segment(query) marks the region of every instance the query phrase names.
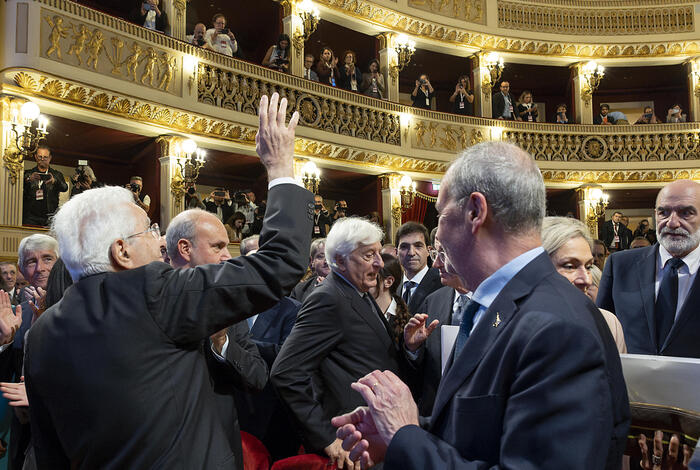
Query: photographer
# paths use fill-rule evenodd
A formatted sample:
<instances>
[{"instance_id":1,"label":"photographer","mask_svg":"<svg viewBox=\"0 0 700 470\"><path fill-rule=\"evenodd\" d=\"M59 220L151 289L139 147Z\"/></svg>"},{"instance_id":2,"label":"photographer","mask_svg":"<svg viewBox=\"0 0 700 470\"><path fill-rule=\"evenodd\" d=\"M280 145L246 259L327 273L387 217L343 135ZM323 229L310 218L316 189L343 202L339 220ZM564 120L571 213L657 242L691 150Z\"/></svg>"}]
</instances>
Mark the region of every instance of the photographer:
<instances>
[{"instance_id":1,"label":"photographer","mask_svg":"<svg viewBox=\"0 0 700 470\"><path fill-rule=\"evenodd\" d=\"M518 112L517 120L521 121L530 122L536 122L538 117L538 111L536 106L533 101L532 93L526 90L522 92L519 98L519 103L517 106L517 114Z\"/></svg>"},{"instance_id":2,"label":"photographer","mask_svg":"<svg viewBox=\"0 0 700 470\"><path fill-rule=\"evenodd\" d=\"M325 238L330 228L331 222L328 209L326 209L321 195L316 194L314 197L314 210L313 219L314 223L312 229L312 239L321 238Z\"/></svg>"},{"instance_id":3,"label":"photographer","mask_svg":"<svg viewBox=\"0 0 700 470\"><path fill-rule=\"evenodd\" d=\"M245 189L234 193L234 201L233 207L235 212L241 212L245 217L245 225L246 231L250 229L250 225L254 222L256 205L255 204L255 195L253 191L249 189Z\"/></svg>"},{"instance_id":4,"label":"photographer","mask_svg":"<svg viewBox=\"0 0 700 470\"><path fill-rule=\"evenodd\" d=\"M687 119L687 115L682 112L682 108L680 104L677 104L668 110L667 114L666 123L684 123Z\"/></svg>"},{"instance_id":5,"label":"photographer","mask_svg":"<svg viewBox=\"0 0 700 470\"><path fill-rule=\"evenodd\" d=\"M97 180L93 171L87 161L81 160L75 170L75 172L71 177L72 187L70 193L71 198L76 195L81 193L86 190L96 187Z\"/></svg>"},{"instance_id":6,"label":"photographer","mask_svg":"<svg viewBox=\"0 0 700 470\"><path fill-rule=\"evenodd\" d=\"M265 215L266 209L266 201L264 200L259 204L258 204L254 212L254 218L253 222L250 227L249 235L259 235L262 229L262 226Z\"/></svg>"},{"instance_id":7,"label":"photographer","mask_svg":"<svg viewBox=\"0 0 700 470\"><path fill-rule=\"evenodd\" d=\"M197 192L195 183L192 181L186 181L184 185L185 185L185 209L192 209L196 208L206 210L205 204L202 201L201 197Z\"/></svg>"},{"instance_id":8,"label":"photographer","mask_svg":"<svg viewBox=\"0 0 700 470\"><path fill-rule=\"evenodd\" d=\"M238 53L238 44L234 35L226 26L226 19L224 15L220 13L214 15L212 22L214 27L206 31L205 39L210 48L215 51L232 57L233 55Z\"/></svg>"},{"instance_id":9,"label":"photographer","mask_svg":"<svg viewBox=\"0 0 700 470\"><path fill-rule=\"evenodd\" d=\"M139 2L141 4L133 9L130 15L130 20L135 23L148 29L159 31L164 33L168 32L169 24L167 14L159 9L159 0L146 0Z\"/></svg>"},{"instance_id":10,"label":"photographer","mask_svg":"<svg viewBox=\"0 0 700 470\"><path fill-rule=\"evenodd\" d=\"M129 184L124 186L131 191L133 195L135 203L147 213L149 212L150 205L151 201L150 196L142 194L143 184L141 176L131 176Z\"/></svg>"},{"instance_id":11,"label":"photographer","mask_svg":"<svg viewBox=\"0 0 700 470\"><path fill-rule=\"evenodd\" d=\"M204 200L205 207L207 211L216 214L217 218L223 222L227 221L235 212L234 206L229 194L228 190L222 187L218 187L213 191L208 198Z\"/></svg>"},{"instance_id":12,"label":"photographer","mask_svg":"<svg viewBox=\"0 0 700 470\"><path fill-rule=\"evenodd\" d=\"M470 89L470 82L467 75L462 75L459 79L457 84L456 84L454 93L449 97L449 102L453 104L453 113L461 115L473 115L473 107L474 97L473 93Z\"/></svg>"},{"instance_id":13,"label":"photographer","mask_svg":"<svg viewBox=\"0 0 700 470\"><path fill-rule=\"evenodd\" d=\"M425 109L431 109L431 101L435 95L435 91L430 82L429 77L423 73L415 83L415 87L411 95L413 102L412 106L415 107Z\"/></svg>"},{"instance_id":14,"label":"photographer","mask_svg":"<svg viewBox=\"0 0 700 470\"><path fill-rule=\"evenodd\" d=\"M333 224L339 219L344 218L348 216L348 206L346 201L342 199L336 202L334 210L335 210L334 214L332 218Z\"/></svg>"},{"instance_id":15,"label":"photographer","mask_svg":"<svg viewBox=\"0 0 700 470\"><path fill-rule=\"evenodd\" d=\"M553 122L559 124L570 124L571 122L567 115L567 107L565 103L560 103L557 107L555 116Z\"/></svg>"},{"instance_id":16,"label":"photographer","mask_svg":"<svg viewBox=\"0 0 700 470\"><path fill-rule=\"evenodd\" d=\"M197 23L194 27L193 34L186 37L186 41L191 44L198 47L205 49L211 50L211 48L207 42L205 38L206 30L206 26L202 23Z\"/></svg>"},{"instance_id":17,"label":"photographer","mask_svg":"<svg viewBox=\"0 0 700 470\"><path fill-rule=\"evenodd\" d=\"M277 44L270 47L267 52L262 62L263 66L285 73L289 72L290 40L288 34L281 34L278 38Z\"/></svg>"},{"instance_id":18,"label":"photographer","mask_svg":"<svg viewBox=\"0 0 700 470\"><path fill-rule=\"evenodd\" d=\"M661 122L655 115L651 106L645 106L644 112L638 119L634 124L656 124Z\"/></svg>"},{"instance_id":19,"label":"photographer","mask_svg":"<svg viewBox=\"0 0 700 470\"><path fill-rule=\"evenodd\" d=\"M68 191L68 186L61 172L50 167L51 157L50 148L44 143L40 143L35 153L36 167L24 171L23 214L22 225L47 226L49 217L58 209L59 193Z\"/></svg>"}]
</instances>

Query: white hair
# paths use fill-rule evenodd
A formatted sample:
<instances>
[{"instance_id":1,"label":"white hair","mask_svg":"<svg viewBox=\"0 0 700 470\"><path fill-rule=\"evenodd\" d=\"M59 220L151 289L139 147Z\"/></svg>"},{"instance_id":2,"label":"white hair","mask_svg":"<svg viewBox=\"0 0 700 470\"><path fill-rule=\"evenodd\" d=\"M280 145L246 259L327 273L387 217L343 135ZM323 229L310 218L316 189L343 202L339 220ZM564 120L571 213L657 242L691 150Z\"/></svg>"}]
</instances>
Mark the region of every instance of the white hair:
<instances>
[{"instance_id":1,"label":"white hair","mask_svg":"<svg viewBox=\"0 0 700 470\"><path fill-rule=\"evenodd\" d=\"M38 250L47 251L53 251L57 259L59 255L59 245L55 238L44 234L33 234L22 239L19 245L18 252L18 267L24 276L24 267L27 257L30 253Z\"/></svg>"},{"instance_id":2,"label":"white hair","mask_svg":"<svg viewBox=\"0 0 700 470\"><path fill-rule=\"evenodd\" d=\"M115 239L124 239L144 228L144 219L138 220L131 208L134 204L133 194L124 187L108 186L89 190L75 196L63 205L53 218L52 230L58 241L63 260L74 282L88 275L114 271L110 256L110 248Z\"/></svg>"},{"instance_id":3,"label":"white hair","mask_svg":"<svg viewBox=\"0 0 700 470\"><path fill-rule=\"evenodd\" d=\"M259 243L259 238L261 237L257 234L254 234L241 240L240 245L240 252L241 256L247 255L251 250L248 245L252 245L253 240L254 241L258 243Z\"/></svg>"},{"instance_id":4,"label":"white hair","mask_svg":"<svg viewBox=\"0 0 700 470\"><path fill-rule=\"evenodd\" d=\"M545 217L542 224L542 245L545 251L551 256L566 243L570 240L576 238L583 238L591 247L593 242L588 229L580 220L568 217Z\"/></svg>"},{"instance_id":5,"label":"white hair","mask_svg":"<svg viewBox=\"0 0 700 470\"><path fill-rule=\"evenodd\" d=\"M540 230L545 211L546 203L545 189L542 175L532 157L518 146L504 142L485 142L473 146L463 152L449 168L443 180L443 186L448 185L450 196L460 205L464 203L471 193L478 192L484 195L495 220L509 233L524 233Z\"/></svg>"},{"instance_id":6,"label":"white hair","mask_svg":"<svg viewBox=\"0 0 700 470\"><path fill-rule=\"evenodd\" d=\"M347 258L352 251L363 245L368 245L381 242L384 236L382 228L366 219L355 216L338 219L333 225L325 240L325 254L327 263L335 270L338 266L336 260L337 256Z\"/></svg>"},{"instance_id":7,"label":"white hair","mask_svg":"<svg viewBox=\"0 0 700 470\"><path fill-rule=\"evenodd\" d=\"M182 212L173 218L168 226L166 233L166 247L168 255L172 262L180 259L178 244L179 240L184 239L189 241L194 244L197 222L200 217L213 214L201 209L194 208Z\"/></svg>"}]
</instances>

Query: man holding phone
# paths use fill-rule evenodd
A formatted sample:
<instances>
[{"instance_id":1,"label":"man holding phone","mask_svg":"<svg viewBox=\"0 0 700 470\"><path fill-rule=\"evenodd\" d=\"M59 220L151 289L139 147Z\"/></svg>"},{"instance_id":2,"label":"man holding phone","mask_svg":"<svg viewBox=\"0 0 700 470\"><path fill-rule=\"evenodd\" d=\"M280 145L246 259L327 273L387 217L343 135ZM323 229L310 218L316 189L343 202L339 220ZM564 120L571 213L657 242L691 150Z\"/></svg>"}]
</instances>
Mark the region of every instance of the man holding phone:
<instances>
[{"instance_id":1,"label":"man holding phone","mask_svg":"<svg viewBox=\"0 0 700 470\"><path fill-rule=\"evenodd\" d=\"M220 13L216 13L212 19L213 27L206 32L205 39L210 48L217 52L230 56L232 56L238 52L238 45L234 34L226 26L227 22L225 16Z\"/></svg>"},{"instance_id":2,"label":"man holding phone","mask_svg":"<svg viewBox=\"0 0 700 470\"><path fill-rule=\"evenodd\" d=\"M221 187L217 187L204 202L205 207L207 211L216 215L218 219L222 221L222 223L226 221L234 214L235 210L231 199L228 190Z\"/></svg>"},{"instance_id":3,"label":"man holding phone","mask_svg":"<svg viewBox=\"0 0 700 470\"><path fill-rule=\"evenodd\" d=\"M59 193L68 191L68 186L63 175L60 171L50 168L51 156L50 148L44 143L40 143L35 153L36 167L24 171L23 216L22 225L48 226L48 219L58 209Z\"/></svg>"},{"instance_id":4,"label":"man holding phone","mask_svg":"<svg viewBox=\"0 0 700 470\"><path fill-rule=\"evenodd\" d=\"M205 39L206 31L207 31L206 26L202 23L197 23L194 27L193 34L186 37L186 41L193 45L207 49L211 49Z\"/></svg>"}]
</instances>

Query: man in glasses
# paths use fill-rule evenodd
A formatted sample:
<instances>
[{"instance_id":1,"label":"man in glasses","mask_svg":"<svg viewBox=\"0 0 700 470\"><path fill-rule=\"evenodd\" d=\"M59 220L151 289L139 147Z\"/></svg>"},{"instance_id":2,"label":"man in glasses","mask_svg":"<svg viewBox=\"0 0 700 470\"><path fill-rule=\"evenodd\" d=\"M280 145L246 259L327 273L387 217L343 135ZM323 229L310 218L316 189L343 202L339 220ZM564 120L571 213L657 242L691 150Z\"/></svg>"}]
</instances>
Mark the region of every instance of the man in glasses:
<instances>
[{"instance_id":1,"label":"man in glasses","mask_svg":"<svg viewBox=\"0 0 700 470\"><path fill-rule=\"evenodd\" d=\"M60 193L68 190L68 186L62 173L50 167L51 159L51 151L46 143L40 143L35 153L36 167L24 171L23 220L23 225L48 226L48 220L58 207Z\"/></svg>"},{"instance_id":2,"label":"man in glasses","mask_svg":"<svg viewBox=\"0 0 700 470\"><path fill-rule=\"evenodd\" d=\"M121 187L90 189L66 202L54 217L52 227L57 238L62 259L75 282L62 299L39 318L28 334L25 362L25 374L38 468L183 468L192 469L235 468L236 456L222 422L200 344L213 334L277 303L300 279L306 266L313 211L313 196L293 180L293 151L297 112L285 126L287 102L276 94L261 97L259 109L260 127L256 137L257 152L268 173L268 214L262 229L258 254L176 271L160 261L160 230L151 224L145 212L134 203L131 191Z\"/></svg>"}]
</instances>

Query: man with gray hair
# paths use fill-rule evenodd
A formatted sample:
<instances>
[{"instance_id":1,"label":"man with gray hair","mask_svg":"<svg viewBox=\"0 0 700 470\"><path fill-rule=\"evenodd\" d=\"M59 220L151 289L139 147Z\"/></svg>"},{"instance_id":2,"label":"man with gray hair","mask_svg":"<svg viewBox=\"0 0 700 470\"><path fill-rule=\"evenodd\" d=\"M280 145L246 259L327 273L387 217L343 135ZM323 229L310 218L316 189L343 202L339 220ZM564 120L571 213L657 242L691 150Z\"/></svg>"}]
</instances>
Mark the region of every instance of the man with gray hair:
<instances>
[{"instance_id":1,"label":"man with gray hair","mask_svg":"<svg viewBox=\"0 0 700 470\"><path fill-rule=\"evenodd\" d=\"M261 234L260 250L255 255L230 259L225 262L175 270L160 261L159 228L135 202L132 193L124 188L110 187L88 190L65 203L52 222L61 250L61 257L75 282L62 299L37 320L27 338L25 372L34 446L38 468L184 468L191 469L234 468L235 456L217 409L204 357L199 350L203 339L274 304L294 286L304 271L312 220L312 194L298 185L293 177L293 155L295 128L300 116L295 111L287 127L285 123L287 101L276 94L261 97L258 113L260 122L255 147L268 176L268 210Z\"/></svg>"},{"instance_id":2,"label":"man with gray hair","mask_svg":"<svg viewBox=\"0 0 700 470\"><path fill-rule=\"evenodd\" d=\"M352 385L370 406L332 420L352 460L359 460L365 465L385 459L384 468L406 470L431 468L604 469L620 469L629 423L629 408L619 356L605 322L585 295L557 273L541 245L540 232L545 210L545 190L542 177L533 159L519 147L503 142L488 142L470 147L454 162L443 179L436 207L440 215L437 236L445 251L447 269L459 274L473 294L464 311L453 350L438 390L427 430L419 426L418 411L407 386L390 372L374 371Z\"/></svg>"},{"instance_id":3,"label":"man with gray hair","mask_svg":"<svg viewBox=\"0 0 700 470\"><path fill-rule=\"evenodd\" d=\"M340 468L353 467L335 434L335 430L328 419L336 414L350 411L361 403L362 397L350 388L350 384L375 369L390 370L400 376L402 356L384 316L368 291L377 284L377 273L383 266L381 255L383 232L379 226L359 217L340 218L332 227L325 241L325 254L332 272L305 300L291 333L285 342L272 367L271 380L281 398L300 424L305 447L308 451L323 452ZM324 386L323 394L317 394L312 392L312 377L316 377Z\"/></svg>"},{"instance_id":4,"label":"man with gray hair","mask_svg":"<svg viewBox=\"0 0 700 470\"><path fill-rule=\"evenodd\" d=\"M20 293L21 289L16 287L17 281L17 268L14 263L6 262L0 262L0 284L2 285L2 289L6 291L10 297L11 302L13 306L19 304L21 301Z\"/></svg>"},{"instance_id":5,"label":"man with gray hair","mask_svg":"<svg viewBox=\"0 0 700 470\"><path fill-rule=\"evenodd\" d=\"M259 248L259 235L252 235L241 240L240 245L240 252L241 256L245 256L251 253L257 252Z\"/></svg>"}]
</instances>

